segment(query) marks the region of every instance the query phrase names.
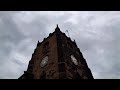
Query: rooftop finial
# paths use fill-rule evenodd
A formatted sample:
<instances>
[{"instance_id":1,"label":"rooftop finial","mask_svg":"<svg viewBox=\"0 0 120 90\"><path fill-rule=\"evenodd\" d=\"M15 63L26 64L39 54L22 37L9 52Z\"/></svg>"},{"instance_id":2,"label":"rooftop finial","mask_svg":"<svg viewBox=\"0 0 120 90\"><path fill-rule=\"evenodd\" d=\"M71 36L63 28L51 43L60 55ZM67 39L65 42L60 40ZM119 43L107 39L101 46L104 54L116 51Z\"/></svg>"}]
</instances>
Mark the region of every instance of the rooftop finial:
<instances>
[{"instance_id":1,"label":"rooftop finial","mask_svg":"<svg viewBox=\"0 0 120 90\"><path fill-rule=\"evenodd\" d=\"M38 41L37 45L38 47L40 43L38 39Z\"/></svg>"},{"instance_id":2,"label":"rooftop finial","mask_svg":"<svg viewBox=\"0 0 120 90\"><path fill-rule=\"evenodd\" d=\"M58 29L58 25L57 23L57 27Z\"/></svg>"},{"instance_id":3,"label":"rooftop finial","mask_svg":"<svg viewBox=\"0 0 120 90\"><path fill-rule=\"evenodd\" d=\"M39 44L39 39L38 42Z\"/></svg>"},{"instance_id":4,"label":"rooftop finial","mask_svg":"<svg viewBox=\"0 0 120 90\"><path fill-rule=\"evenodd\" d=\"M60 31L60 29L57 23L57 26L55 30L56 31Z\"/></svg>"},{"instance_id":5,"label":"rooftop finial","mask_svg":"<svg viewBox=\"0 0 120 90\"><path fill-rule=\"evenodd\" d=\"M65 31L68 33L68 37L70 37L69 34L68 30Z\"/></svg>"}]
</instances>

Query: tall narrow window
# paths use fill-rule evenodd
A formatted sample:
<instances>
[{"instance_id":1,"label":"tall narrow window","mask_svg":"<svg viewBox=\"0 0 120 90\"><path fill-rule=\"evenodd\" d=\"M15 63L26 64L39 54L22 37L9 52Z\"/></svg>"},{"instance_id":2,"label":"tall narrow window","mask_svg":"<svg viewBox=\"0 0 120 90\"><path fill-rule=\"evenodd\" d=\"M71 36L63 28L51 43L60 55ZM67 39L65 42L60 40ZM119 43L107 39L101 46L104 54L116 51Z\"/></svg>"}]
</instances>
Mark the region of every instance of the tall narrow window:
<instances>
[{"instance_id":1,"label":"tall narrow window","mask_svg":"<svg viewBox=\"0 0 120 90\"><path fill-rule=\"evenodd\" d=\"M66 79L66 73L62 72L59 74L59 78L62 79Z\"/></svg>"},{"instance_id":2,"label":"tall narrow window","mask_svg":"<svg viewBox=\"0 0 120 90\"><path fill-rule=\"evenodd\" d=\"M42 76L41 74L40 79L46 79L46 74L43 70Z\"/></svg>"},{"instance_id":3,"label":"tall narrow window","mask_svg":"<svg viewBox=\"0 0 120 90\"><path fill-rule=\"evenodd\" d=\"M46 54L48 53L49 47L49 42L46 42L43 46L43 53Z\"/></svg>"},{"instance_id":4,"label":"tall narrow window","mask_svg":"<svg viewBox=\"0 0 120 90\"><path fill-rule=\"evenodd\" d=\"M59 66L59 72L65 72L65 63L60 63Z\"/></svg>"}]
</instances>

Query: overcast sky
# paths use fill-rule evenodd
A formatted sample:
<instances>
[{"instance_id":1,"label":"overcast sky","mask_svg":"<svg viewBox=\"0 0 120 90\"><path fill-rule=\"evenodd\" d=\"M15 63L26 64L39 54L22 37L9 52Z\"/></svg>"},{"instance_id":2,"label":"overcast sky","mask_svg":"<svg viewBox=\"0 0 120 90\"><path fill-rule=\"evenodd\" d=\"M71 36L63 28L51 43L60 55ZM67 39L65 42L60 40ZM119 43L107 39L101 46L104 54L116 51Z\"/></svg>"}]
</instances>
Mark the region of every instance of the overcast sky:
<instances>
[{"instance_id":1,"label":"overcast sky","mask_svg":"<svg viewBox=\"0 0 120 90\"><path fill-rule=\"evenodd\" d=\"M40 41L41 41L51 33L55 30L56 24L59 24L61 31L66 33L67 36L68 34L64 31L68 30L71 38L73 41L75 39L78 46L83 54L83 55L86 60L89 67L90 68L95 79L120 79L120 12L118 11L78 11L63 11L30 11L0 11L0 78L3 79L16 79L22 75L27 68L29 60L30 60L33 52L36 47L38 39Z\"/></svg>"}]
</instances>

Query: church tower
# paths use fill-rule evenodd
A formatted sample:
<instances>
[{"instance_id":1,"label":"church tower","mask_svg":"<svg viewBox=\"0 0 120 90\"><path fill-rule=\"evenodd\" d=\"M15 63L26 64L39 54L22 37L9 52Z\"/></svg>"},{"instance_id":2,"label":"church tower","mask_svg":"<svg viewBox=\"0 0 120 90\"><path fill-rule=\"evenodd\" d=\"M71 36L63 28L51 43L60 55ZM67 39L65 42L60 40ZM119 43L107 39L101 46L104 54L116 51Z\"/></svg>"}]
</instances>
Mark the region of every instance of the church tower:
<instances>
[{"instance_id":1,"label":"church tower","mask_svg":"<svg viewBox=\"0 0 120 90\"><path fill-rule=\"evenodd\" d=\"M76 42L71 40L70 38L65 35L65 33L61 32L59 26L58 28L58 24L54 32L49 34L50 35L46 38L44 38L42 42L38 42L31 59L29 62L28 68L27 69L21 77L18 78L21 79L94 79L90 70L87 64L85 59L84 59L82 54L80 50L77 46Z\"/></svg>"}]
</instances>

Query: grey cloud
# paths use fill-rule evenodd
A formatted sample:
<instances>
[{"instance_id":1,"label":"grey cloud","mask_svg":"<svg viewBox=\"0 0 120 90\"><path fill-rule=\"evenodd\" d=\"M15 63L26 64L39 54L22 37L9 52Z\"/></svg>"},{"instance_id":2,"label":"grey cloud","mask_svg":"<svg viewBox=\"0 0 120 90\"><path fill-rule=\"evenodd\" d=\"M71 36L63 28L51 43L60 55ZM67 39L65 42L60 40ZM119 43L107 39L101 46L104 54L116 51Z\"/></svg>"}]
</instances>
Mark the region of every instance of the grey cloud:
<instances>
[{"instance_id":1,"label":"grey cloud","mask_svg":"<svg viewBox=\"0 0 120 90\"><path fill-rule=\"evenodd\" d=\"M18 46L16 45L20 43L23 38L25 38L24 35L23 35L19 32L17 27L16 26L16 25L12 19L12 15L18 12L12 12L14 13L10 12L0 12L0 44L1 42L0 46L1 50L0 51L0 72L2 72L2 74L0 74L0 77L4 78L5 77L5 73L9 75L11 74L8 73L4 71L8 71L9 66L11 66L9 62L12 62L9 55L10 55L11 51L15 50L14 49L14 47ZM14 75L13 73L12 75Z\"/></svg>"},{"instance_id":2,"label":"grey cloud","mask_svg":"<svg viewBox=\"0 0 120 90\"><path fill-rule=\"evenodd\" d=\"M93 74L97 72L97 74L95 74L99 76L93 76L96 78L119 78L119 74L118 76L119 70L119 66L117 65L116 67L116 63L119 63L119 54L118 54L120 50L119 49L119 39L118 39L120 35L119 34L119 20L115 17L119 15L114 14L114 15L108 18L106 17L108 17L111 12L109 12L109 14L107 12L103 14L107 14L108 15L101 16L97 16L97 18L92 18L91 22L89 22L90 26L88 27L87 25L83 25L82 29L80 33L76 30L73 35L73 37L75 37L79 47L80 47L81 50L86 59L87 62L93 73ZM101 19L102 25L100 22L99 24L99 17L103 17ZM96 31L93 33L89 33L93 30ZM115 74L111 74L111 75L109 74L113 72ZM102 50L103 50L103 52L99 52ZM106 24L103 25L103 23L104 23ZM119 13L120 12L116 13L119 14ZM113 20L112 21L112 22L109 21ZM96 23L97 20L97 25ZM83 23L86 24L88 23ZM98 13L100 13L99 11ZM93 17L95 17L94 15ZM112 13L113 15L113 12ZM92 28L89 28L90 27ZM83 30L85 31L82 31Z\"/></svg>"},{"instance_id":3,"label":"grey cloud","mask_svg":"<svg viewBox=\"0 0 120 90\"><path fill-rule=\"evenodd\" d=\"M69 30L69 33L72 40L75 39L78 46L83 54L83 55L87 62L93 74L94 78L120 78L120 73L119 69L120 69L119 65L120 61L119 62L120 55L119 57L120 50L119 46L120 46L119 40L120 36L120 29L119 25L120 21L120 12L108 12L106 11L102 12L98 11L94 12L90 11L76 12L71 12L67 11L63 12L62 11L54 12L48 11L50 12L25 12L27 11L21 12L2 12L1 10L0 15L0 49L1 47L0 56L0 72L3 72L0 74L0 78L18 78L27 68L28 63L36 46L38 40L41 41L51 33L53 32L56 26L56 24L59 24L61 31L65 32L67 36L67 34L64 30Z\"/></svg>"}]
</instances>

